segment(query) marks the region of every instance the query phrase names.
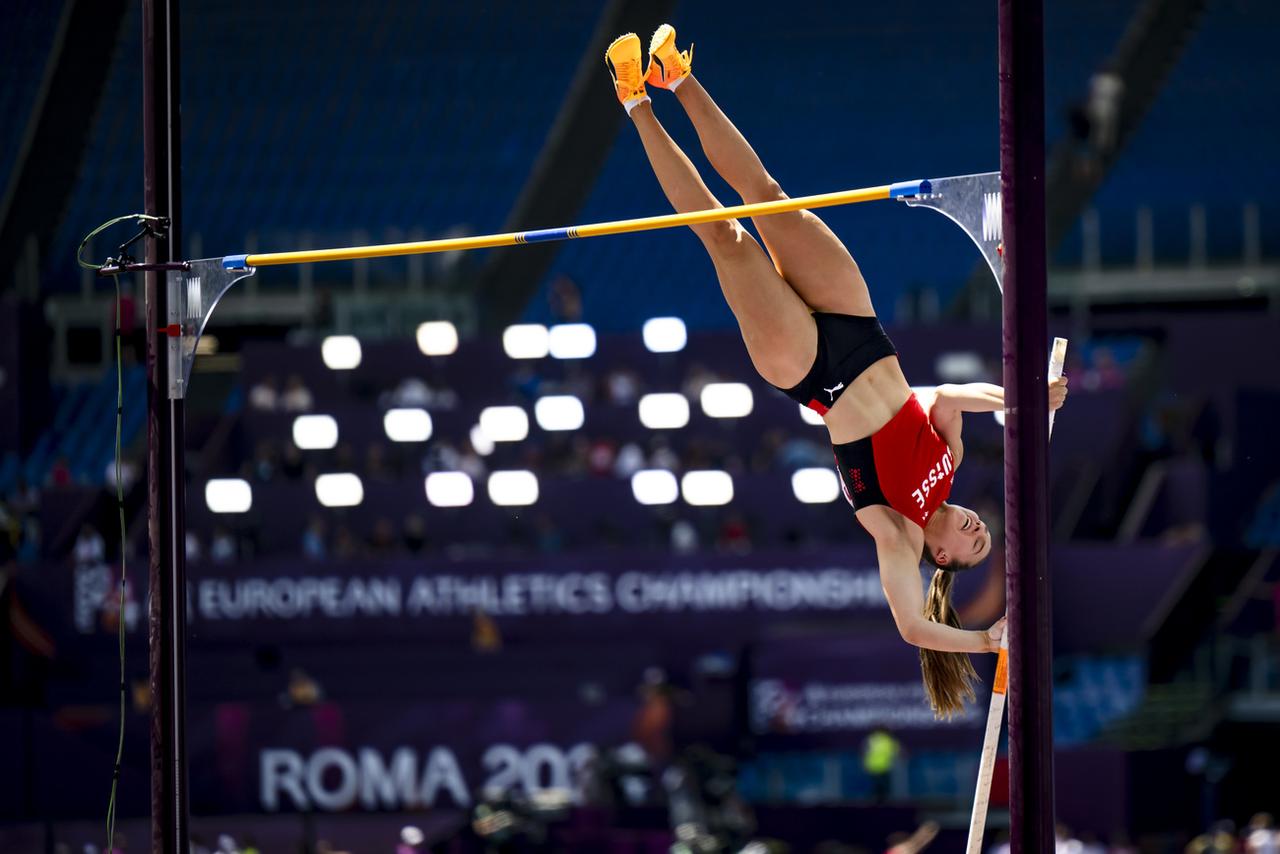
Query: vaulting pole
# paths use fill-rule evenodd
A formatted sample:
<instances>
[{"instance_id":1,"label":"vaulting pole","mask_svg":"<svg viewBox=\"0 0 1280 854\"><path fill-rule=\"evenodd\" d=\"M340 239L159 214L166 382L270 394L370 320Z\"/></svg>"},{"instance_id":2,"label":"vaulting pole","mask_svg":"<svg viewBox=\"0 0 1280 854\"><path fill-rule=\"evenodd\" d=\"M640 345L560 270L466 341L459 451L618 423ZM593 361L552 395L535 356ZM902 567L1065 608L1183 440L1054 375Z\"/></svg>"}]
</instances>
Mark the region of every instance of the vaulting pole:
<instances>
[{"instance_id":1,"label":"vaulting pole","mask_svg":"<svg viewBox=\"0 0 1280 854\"><path fill-rule=\"evenodd\" d=\"M147 337L148 423L149 650L152 703L151 736L151 782L152 852L185 852L188 848L188 785L185 728L185 612L184 401L171 392L169 359L173 358L168 337L160 331L171 323L165 273L153 271L144 273L145 310ZM165 236L146 240L146 263L159 264L179 259L181 226L178 0L142 0L144 201L146 213L171 220Z\"/></svg>"},{"instance_id":2,"label":"vaulting pole","mask_svg":"<svg viewBox=\"0 0 1280 854\"><path fill-rule=\"evenodd\" d=\"M1042 854L1053 850L1052 641L1050 589L1047 555L1047 449L1049 428L1046 367L1047 337L1043 28L1043 0L998 0L1000 127L1005 272L1003 294L1003 367L1006 405L1005 456L1006 555L1009 647L1009 739L1011 842L1013 854Z\"/></svg>"}]
</instances>

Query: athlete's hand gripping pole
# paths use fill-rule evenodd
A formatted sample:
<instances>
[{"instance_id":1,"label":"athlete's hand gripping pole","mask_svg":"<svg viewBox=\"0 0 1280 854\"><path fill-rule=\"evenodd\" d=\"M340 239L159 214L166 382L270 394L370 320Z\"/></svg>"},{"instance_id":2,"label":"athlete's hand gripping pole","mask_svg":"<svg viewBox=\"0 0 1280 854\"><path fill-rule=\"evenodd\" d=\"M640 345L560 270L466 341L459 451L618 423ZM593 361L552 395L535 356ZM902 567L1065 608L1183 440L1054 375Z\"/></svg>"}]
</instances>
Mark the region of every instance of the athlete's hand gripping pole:
<instances>
[{"instance_id":1,"label":"athlete's hand gripping pole","mask_svg":"<svg viewBox=\"0 0 1280 854\"><path fill-rule=\"evenodd\" d=\"M1007 696L1008 670L1008 640L1007 629L1002 632L977 781L966 854L980 854L988 811L991 785L1000 738L1003 717ZM1048 378L1051 383L1063 375L1067 342L1065 338L1054 338L1048 369ZM1055 412L1049 411L1049 431L1051 436Z\"/></svg>"}]
</instances>

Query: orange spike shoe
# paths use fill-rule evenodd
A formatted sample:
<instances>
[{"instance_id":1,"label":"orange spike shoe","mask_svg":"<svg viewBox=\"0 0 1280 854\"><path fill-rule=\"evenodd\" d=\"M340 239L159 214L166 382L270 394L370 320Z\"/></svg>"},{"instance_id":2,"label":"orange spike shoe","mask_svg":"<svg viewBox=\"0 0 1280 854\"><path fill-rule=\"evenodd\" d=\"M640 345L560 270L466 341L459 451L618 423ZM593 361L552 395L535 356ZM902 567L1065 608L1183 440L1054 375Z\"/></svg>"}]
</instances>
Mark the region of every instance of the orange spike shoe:
<instances>
[{"instance_id":1,"label":"orange spike shoe","mask_svg":"<svg viewBox=\"0 0 1280 854\"><path fill-rule=\"evenodd\" d=\"M641 65L641 42L635 33L628 33L615 39L606 50L605 61L612 78L618 99L629 112L636 106L649 100L645 87L645 82Z\"/></svg>"},{"instance_id":2,"label":"orange spike shoe","mask_svg":"<svg viewBox=\"0 0 1280 854\"><path fill-rule=\"evenodd\" d=\"M675 43L676 35L674 27L669 24L662 24L654 33L651 39L649 49L649 64L645 80L656 87L674 91L691 73L693 46L683 52L678 50Z\"/></svg>"}]
</instances>

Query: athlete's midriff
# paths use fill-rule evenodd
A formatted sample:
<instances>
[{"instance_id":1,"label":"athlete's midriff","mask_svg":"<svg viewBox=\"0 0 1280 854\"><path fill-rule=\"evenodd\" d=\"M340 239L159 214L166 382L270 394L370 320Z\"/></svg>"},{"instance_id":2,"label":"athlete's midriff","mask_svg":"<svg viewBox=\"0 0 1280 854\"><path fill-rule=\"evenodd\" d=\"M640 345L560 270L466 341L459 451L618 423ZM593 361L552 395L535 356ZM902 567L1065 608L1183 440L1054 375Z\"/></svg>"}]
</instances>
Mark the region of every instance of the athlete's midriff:
<instances>
[{"instance_id":1,"label":"athlete's midriff","mask_svg":"<svg viewBox=\"0 0 1280 854\"><path fill-rule=\"evenodd\" d=\"M904 405L888 422L869 438L835 446L839 473L846 497L855 509L875 505L887 505L923 528L950 493L956 462L950 448L934 429L917 397L913 393Z\"/></svg>"}]
</instances>

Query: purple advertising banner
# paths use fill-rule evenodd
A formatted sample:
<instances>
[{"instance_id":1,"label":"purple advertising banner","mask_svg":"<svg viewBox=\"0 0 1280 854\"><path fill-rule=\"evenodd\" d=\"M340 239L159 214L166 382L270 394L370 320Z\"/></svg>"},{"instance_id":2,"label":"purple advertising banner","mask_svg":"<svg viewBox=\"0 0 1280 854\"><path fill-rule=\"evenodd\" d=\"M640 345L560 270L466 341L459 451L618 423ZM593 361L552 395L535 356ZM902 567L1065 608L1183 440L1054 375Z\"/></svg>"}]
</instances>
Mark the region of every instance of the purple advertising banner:
<instances>
[{"instance_id":1,"label":"purple advertising banner","mask_svg":"<svg viewBox=\"0 0 1280 854\"><path fill-rule=\"evenodd\" d=\"M334 812L471 807L482 792L497 790L531 795L548 789L567 790L580 800L582 783L600 749L626 744L639 703L630 699L609 699L590 704L572 699L531 701L513 698L499 701L331 702L289 711L264 704L221 704L195 710L190 723L192 765L204 771L192 777L192 804L197 811Z\"/></svg>"},{"instance_id":2,"label":"purple advertising banner","mask_svg":"<svg viewBox=\"0 0 1280 854\"><path fill-rule=\"evenodd\" d=\"M333 813L469 808L485 790L531 794L550 789L567 790L576 801L600 749L621 749L631 762L646 760L643 749L630 741L643 705L634 697L528 700L515 697L495 700L329 701L287 709L273 702L197 704L187 710L192 811L198 814L302 812ZM109 709L67 709L23 723L19 713L0 714L0 720L23 734L26 748L9 754L16 760L0 789L4 795L0 818L16 818L29 810L55 819L98 813L104 800L114 754L117 724ZM145 813L147 801L147 714L134 710L127 719L121 801L124 815Z\"/></svg>"},{"instance_id":3,"label":"purple advertising banner","mask_svg":"<svg viewBox=\"0 0 1280 854\"><path fill-rule=\"evenodd\" d=\"M761 623L807 616L888 613L871 549L741 555L568 555L475 563L411 561L325 566L296 562L260 563L234 569L206 566L192 571L191 622L196 636L219 637L248 631L285 636L319 630L329 634L412 633L426 636L455 633L478 611L490 616L506 631L526 629L541 636L613 633L656 628L677 633L723 630L742 637Z\"/></svg>"},{"instance_id":4,"label":"purple advertising banner","mask_svg":"<svg viewBox=\"0 0 1280 854\"><path fill-rule=\"evenodd\" d=\"M976 699L951 720L938 720L930 709L922 684L918 653L892 632L857 637L801 638L772 641L760 645L755 655L749 701L750 726L763 750L857 748L871 731L883 728L908 747L977 747L981 742L995 657L991 655L970 656L982 680L976 689Z\"/></svg>"},{"instance_id":5,"label":"purple advertising banner","mask_svg":"<svg viewBox=\"0 0 1280 854\"><path fill-rule=\"evenodd\" d=\"M398 560L319 563L295 560L193 565L190 572L189 613L191 641L260 642L468 638L478 613L490 617L508 640L570 640L629 637L713 637L722 642L743 642L763 636L770 627L800 623L811 626L883 625L890 619L871 546L830 549L694 555L611 553L530 556L518 559L473 561ZM1143 543L1057 546L1051 554L1055 585L1056 642L1061 651L1115 648L1140 642L1143 627L1195 557L1196 548ZM56 634L91 635L113 632L116 608L111 568L58 566L25 569L17 579L27 605ZM958 575L955 598L961 610L995 586L995 599L982 606L998 616L1001 582L988 576L1000 568L989 566ZM131 569L125 617L131 631L138 632L143 575L136 561Z\"/></svg>"}]
</instances>

